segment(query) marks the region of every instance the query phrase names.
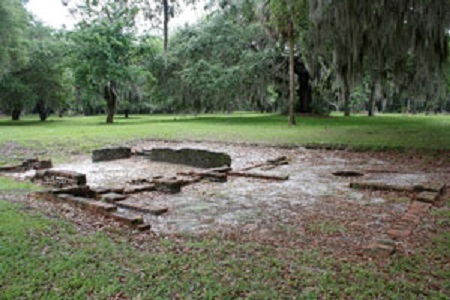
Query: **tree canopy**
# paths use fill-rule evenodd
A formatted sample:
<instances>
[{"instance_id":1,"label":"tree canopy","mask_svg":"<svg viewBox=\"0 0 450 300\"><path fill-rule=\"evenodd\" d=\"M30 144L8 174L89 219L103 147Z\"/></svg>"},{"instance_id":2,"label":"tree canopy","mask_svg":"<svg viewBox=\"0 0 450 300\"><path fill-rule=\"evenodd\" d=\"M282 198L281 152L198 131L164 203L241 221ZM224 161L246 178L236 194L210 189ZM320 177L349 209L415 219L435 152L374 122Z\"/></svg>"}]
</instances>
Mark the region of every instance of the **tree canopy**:
<instances>
[{"instance_id":1,"label":"tree canopy","mask_svg":"<svg viewBox=\"0 0 450 300\"><path fill-rule=\"evenodd\" d=\"M250 110L278 112L289 115L289 123L294 125L297 112L325 114L331 110L364 111L373 116L376 111L416 112L444 111L450 108L449 59L450 0L427 1L423 0L377 1L364 2L353 0L311 0L307 1L277 0L258 1L252 0L212 1L207 4L207 15L194 24L169 31L169 20L186 5L197 1L163 1L157 2L122 0L78 0L65 1L80 21L74 30L56 30L45 27L27 12L21 0L0 1L0 27L9 29L0 31L0 108L17 120L22 112L38 112L42 121L53 111L90 114L107 113L107 123L113 123L115 113L183 112L195 113L219 111Z\"/></svg>"}]
</instances>

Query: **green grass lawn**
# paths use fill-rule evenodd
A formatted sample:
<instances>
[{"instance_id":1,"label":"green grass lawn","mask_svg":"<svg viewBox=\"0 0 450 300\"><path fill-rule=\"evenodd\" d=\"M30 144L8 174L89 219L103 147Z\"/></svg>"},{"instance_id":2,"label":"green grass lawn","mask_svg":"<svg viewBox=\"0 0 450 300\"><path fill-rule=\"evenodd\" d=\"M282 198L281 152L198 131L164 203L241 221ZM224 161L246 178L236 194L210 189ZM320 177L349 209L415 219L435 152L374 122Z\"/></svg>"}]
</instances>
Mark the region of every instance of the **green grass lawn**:
<instances>
[{"instance_id":1,"label":"green grass lawn","mask_svg":"<svg viewBox=\"0 0 450 300\"><path fill-rule=\"evenodd\" d=\"M74 150L90 150L103 144L116 144L141 138L175 140L200 140L293 145L319 145L342 146L358 149L377 149L450 150L450 116L423 116L380 115L373 118L363 116L355 116L347 118L340 116L325 118L298 117L298 126L287 126L287 118L282 116L266 114L235 113L231 114L189 116L175 115L143 115L131 116L128 120L117 115L115 124L106 126L104 116L92 117L67 117L61 118L53 117L45 122L38 121L36 116L27 117L17 123L4 118L0 120L0 142L15 142L32 147L66 146L69 142Z\"/></svg>"},{"instance_id":2,"label":"green grass lawn","mask_svg":"<svg viewBox=\"0 0 450 300\"><path fill-rule=\"evenodd\" d=\"M449 299L450 287L450 272L437 265L450 259L450 232L440 236L421 252L407 257L395 257L381 268L370 263L354 264L336 261L319 252L301 249L285 249L249 243L239 244L212 237L205 239L186 239L181 242L159 239L145 241L147 250L139 250L130 245L125 236L122 241L113 241L103 233L79 233L72 225L60 220L47 218L37 212L0 200L0 299L153 299L318 299L432 299Z\"/></svg>"},{"instance_id":3,"label":"green grass lawn","mask_svg":"<svg viewBox=\"0 0 450 300\"><path fill-rule=\"evenodd\" d=\"M278 299L374 299L450 299L450 273L443 267L450 258L450 233L441 234L411 256L394 256L381 267L369 262L355 264L334 260L329 254L312 250L284 248L253 243L240 244L212 236L202 238L186 237L179 239L151 239L143 241L144 249L138 249L129 244L125 235L115 238L99 232L80 232L71 224L61 219L48 217L25 206L16 205L1 199L13 199L37 188L29 183L15 183L0 176L0 299ZM19 122L0 119L0 146L15 143L31 148L67 152L72 150L87 151L105 144L117 144L143 138L175 140L201 140L294 145L320 144L337 146L343 145L360 149L385 149L450 150L450 118L443 116L405 116L393 115L370 118L359 116L348 118L337 116L330 118L299 118L297 127L288 127L286 118L281 116L240 113L231 115L171 116L132 116L129 120L118 117L115 125L104 125L104 117L90 117L52 118L46 122L36 121L36 117L28 117ZM444 211L435 214L445 224L450 223L450 216Z\"/></svg>"}]
</instances>

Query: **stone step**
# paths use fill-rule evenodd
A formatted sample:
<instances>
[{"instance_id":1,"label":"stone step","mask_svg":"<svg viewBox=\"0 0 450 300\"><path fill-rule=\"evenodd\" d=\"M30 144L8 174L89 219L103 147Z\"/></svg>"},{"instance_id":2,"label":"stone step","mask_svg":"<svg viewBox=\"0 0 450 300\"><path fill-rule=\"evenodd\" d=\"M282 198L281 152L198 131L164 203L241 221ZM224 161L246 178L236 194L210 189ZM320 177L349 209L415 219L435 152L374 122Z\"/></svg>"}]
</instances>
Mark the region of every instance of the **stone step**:
<instances>
[{"instance_id":1,"label":"stone step","mask_svg":"<svg viewBox=\"0 0 450 300\"><path fill-rule=\"evenodd\" d=\"M50 190L47 192L54 195L65 194L69 194L74 196L90 198L95 196L95 193L91 190L89 186L85 185L83 186L76 186L68 187L57 189Z\"/></svg>"},{"instance_id":2,"label":"stone step","mask_svg":"<svg viewBox=\"0 0 450 300\"><path fill-rule=\"evenodd\" d=\"M202 177L201 176L197 176L196 177L185 179L181 179L179 180L182 187L197 183L202 181Z\"/></svg>"},{"instance_id":3,"label":"stone step","mask_svg":"<svg viewBox=\"0 0 450 300\"><path fill-rule=\"evenodd\" d=\"M413 224L417 225L419 224L421 220L420 216L417 215L412 213L407 212L406 214L401 217L401 221L402 220L413 223Z\"/></svg>"},{"instance_id":4,"label":"stone step","mask_svg":"<svg viewBox=\"0 0 450 300\"><path fill-rule=\"evenodd\" d=\"M125 200L127 197L127 196L115 193L106 193L108 194L104 194L101 196L101 200L108 203L114 203Z\"/></svg>"},{"instance_id":5,"label":"stone step","mask_svg":"<svg viewBox=\"0 0 450 300\"><path fill-rule=\"evenodd\" d=\"M210 172L206 173L207 172L203 173L203 178L211 182L222 182L220 183L227 182L228 177L226 173L216 173Z\"/></svg>"},{"instance_id":6,"label":"stone step","mask_svg":"<svg viewBox=\"0 0 450 300\"><path fill-rule=\"evenodd\" d=\"M125 194L135 194L145 192L155 191L156 189L155 185L153 184L148 185L142 186L130 188L125 190L124 193Z\"/></svg>"},{"instance_id":7,"label":"stone step","mask_svg":"<svg viewBox=\"0 0 450 300\"><path fill-rule=\"evenodd\" d=\"M117 210L117 206L87 198L73 196L68 194L60 194L62 195L57 195L57 198L61 200L72 204L83 209L89 210L100 213L108 213L113 212Z\"/></svg>"},{"instance_id":8,"label":"stone step","mask_svg":"<svg viewBox=\"0 0 450 300\"><path fill-rule=\"evenodd\" d=\"M139 215L129 214L125 214L117 212L109 214L109 216L118 221L124 223L128 225L141 225L144 223L143 218L143 217Z\"/></svg>"},{"instance_id":9,"label":"stone step","mask_svg":"<svg viewBox=\"0 0 450 300\"><path fill-rule=\"evenodd\" d=\"M425 191L420 193L416 196L416 200L421 202L430 203L432 204L437 201L439 197L439 193L435 192L431 192Z\"/></svg>"},{"instance_id":10,"label":"stone step","mask_svg":"<svg viewBox=\"0 0 450 300\"><path fill-rule=\"evenodd\" d=\"M16 173L24 172L30 170L41 170L53 168L51 160L28 159L27 159L20 165L6 166L0 167L0 172L8 172L13 173L18 172Z\"/></svg>"},{"instance_id":11,"label":"stone step","mask_svg":"<svg viewBox=\"0 0 450 300\"><path fill-rule=\"evenodd\" d=\"M233 170L232 169L232 168L228 166L221 166L223 167L213 168L212 168L205 170L205 172L212 173L226 173Z\"/></svg>"},{"instance_id":12,"label":"stone step","mask_svg":"<svg viewBox=\"0 0 450 300\"><path fill-rule=\"evenodd\" d=\"M110 189L101 187L97 187L95 188L91 188L92 193L96 196L93 196L97 199L101 199L102 195L105 194L110 193L111 191Z\"/></svg>"},{"instance_id":13,"label":"stone step","mask_svg":"<svg viewBox=\"0 0 450 300\"><path fill-rule=\"evenodd\" d=\"M415 201L413 201L410 205L408 209L408 212L415 213L425 213L429 211L432 206L432 204L423 202Z\"/></svg>"},{"instance_id":14,"label":"stone step","mask_svg":"<svg viewBox=\"0 0 450 300\"><path fill-rule=\"evenodd\" d=\"M411 229L401 228L392 228L388 230L386 232L390 237L394 239L405 238L411 235L412 231Z\"/></svg>"},{"instance_id":15,"label":"stone step","mask_svg":"<svg viewBox=\"0 0 450 300\"><path fill-rule=\"evenodd\" d=\"M181 187L182 183L180 180L172 179L154 179L153 182L155 186L155 189L162 192L174 194L174 193L178 193L181 191Z\"/></svg>"},{"instance_id":16,"label":"stone step","mask_svg":"<svg viewBox=\"0 0 450 300\"><path fill-rule=\"evenodd\" d=\"M127 201L123 201L116 204L117 206L122 208L129 209L145 213L149 213L155 215L161 215L167 212L169 208L165 207L161 207L145 204L147 203L141 203L135 202L131 200L125 200Z\"/></svg>"},{"instance_id":17,"label":"stone step","mask_svg":"<svg viewBox=\"0 0 450 300\"><path fill-rule=\"evenodd\" d=\"M394 185L385 183L373 182L352 182L349 187L355 189L363 190L363 189L375 191L391 191L400 192L415 193L419 193L415 200L418 200L424 202L432 203L436 201L438 197L444 193L446 186L445 184L437 183L433 183L417 185L408 186Z\"/></svg>"},{"instance_id":18,"label":"stone step","mask_svg":"<svg viewBox=\"0 0 450 300\"><path fill-rule=\"evenodd\" d=\"M376 257L387 258L393 254L395 252L396 248L395 241L389 240L378 240L380 241L375 241L370 243L367 247L364 248L364 253L369 256L372 257Z\"/></svg>"},{"instance_id":19,"label":"stone step","mask_svg":"<svg viewBox=\"0 0 450 300\"><path fill-rule=\"evenodd\" d=\"M44 183L55 184L61 183L68 185L86 185L87 181L86 179L86 175L81 173L71 171L55 170L51 170L37 171L35 176L34 176L33 180L43 181Z\"/></svg>"},{"instance_id":20,"label":"stone step","mask_svg":"<svg viewBox=\"0 0 450 300\"><path fill-rule=\"evenodd\" d=\"M442 195L444 193L446 186L446 184L438 183L426 183L428 184L417 185L415 186L415 190L418 192L434 192L440 194L438 195Z\"/></svg>"},{"instance_id":21,"label":"stone step","mask_svg":"<svg viewBox=\"0 0 450 300\"><path fill-rule=\"evenodd\" d=\"M0 172L22 172L22 167L20 166L3 166L5 167L0 167Z\"/></svg>"},{"instance_id":22,"label":"stone step","mask_svg":"<svg viewBox=\"0 0 450 300\"><path fill-rule=\"evenodd\" d=\"M121 187L113 187L109 188L109 189L111 193L124 194L125 189Z\"/></svg>"},{"instance_id":23,"label":"stone step","mask_svg":"<svg viewBox=\"0 0 450 300\"><path fill-rule=\"evenodd\" d=\"M140 224L142 225L138 225L136 228L140 231L147 231L151 229L151 225L149 224Z\"/></svg>"}]
</instances>

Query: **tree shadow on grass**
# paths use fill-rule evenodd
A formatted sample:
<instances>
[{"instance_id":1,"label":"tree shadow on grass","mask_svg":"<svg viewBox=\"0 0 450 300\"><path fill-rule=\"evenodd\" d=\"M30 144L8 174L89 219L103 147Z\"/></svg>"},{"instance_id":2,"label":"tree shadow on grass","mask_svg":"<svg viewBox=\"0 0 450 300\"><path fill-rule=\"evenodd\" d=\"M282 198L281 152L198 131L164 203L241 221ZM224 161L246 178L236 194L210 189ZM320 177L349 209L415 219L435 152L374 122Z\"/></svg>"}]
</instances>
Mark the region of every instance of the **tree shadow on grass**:
<instances>
[{"instance_id":1,"label":"tree shadow on grass","mask_svg":"<svg viewBox=\"0 0 450 300\"><path fill-rule=\"evenodd\" d=\"M20 127L39 126L44 126L57 123L58 121L49 120L45 121L35 120L21 120L17 121L7 120L0 120L0 127Z\"/></svg>"},{"instance_id":2,"label":"tree shadow on grass","mask_svg":"<svg viewBox=\"0 0 450 300\"><path fill-rule=\"evenodd\" d=\"M45 127L50 125L54 126L56 125L88 127L93 126L140 126L148 124L192 124L209 126L210 125L256 126L265 126L288 127L287 116L275 114L242 114L182 115L173 115L132 115L127 118L119 114L115 118L116 122L112 124L107 124L103 116L83 117L85 120L75 117L59 119L51 119L44 122L34 119L26 119L18 121L14 121L5 119L0 119L0 127L23 127L40 126ZM411 120L407 118L378 116L374 118L370 118L358 116L346 117L335 117L325 118L309 116L307 117L297 116L298 125L292 128L301 128L304 126L312 128L317 127L343 127L372 128L376 130L383 130L394 126L396 129L405 128L411 130L418 126L423 126L432 128L434 124L424 119L417 119Z\"/></svg>"},{"instance_id":3,"label":"tree shadow on grass","mask_svg":"<svg viewBox=\"0 0 450 300\"><path fill-rule=\"evenodd\" d=\"M136 117L130 120L122 117L120 118L115 118L118 122L111 124L106 124L106 122L100 122L96 125L113 126L131 126L136 125L164 123L165 124L191 124L214 125L240 125L244 126L247 125L251 126L264 125L280 125L287 124L283 116L262 115L260 116L213 116L207 116L203 115L199 116L185 116L175 115L171 116L165 115L150 115L147 117Z\"/></svg>"}]
</instances>

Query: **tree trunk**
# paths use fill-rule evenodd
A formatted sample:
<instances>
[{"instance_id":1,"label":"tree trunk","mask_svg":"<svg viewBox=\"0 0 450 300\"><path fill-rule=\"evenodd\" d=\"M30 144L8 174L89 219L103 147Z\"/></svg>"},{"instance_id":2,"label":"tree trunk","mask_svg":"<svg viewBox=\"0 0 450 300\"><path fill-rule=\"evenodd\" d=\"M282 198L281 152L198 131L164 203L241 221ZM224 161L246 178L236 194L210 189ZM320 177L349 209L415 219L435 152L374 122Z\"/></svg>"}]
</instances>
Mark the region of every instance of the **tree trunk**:
<instances>
[{"instance_id":1,"label":"tree trunk","mask_svg":"<svg viewBox=\"0 0 450 300\"><path fill-rule=\"evenodd\" d=\"M385 113L387 105L387 104L388 99L385 93L383 96L381 110L383 114Z\"/></svg>"},{"instance_id":2,"label":"tree trunk","mask_svg":"<svg viewBox=\"0 0 450 300\"><path fill-rule=\"evenodd\" d=\"M111 80L105 87L104 92L104 96L107 103L107 116L106 123L110 124L114 122L114 115L116 107L117 94L116 92L115 83Z\"/></svg>"},{"instance_id":3,"label":"tree trunk","mask_svg":"<svg viewBox=\"0 0 450 300\"><path fill-rule=\"evenodd\" d=\"M79 109L81 108L83 112L84 115L86 110L83 104L82 96L81 94L81 90L80 86L77 86L75 87L76 91L76 101L77 105L76 110L77 115L79 113Z\"/></svg>"},{"instance_id":4,"label":"tree trunk","mask_svg":"<svg viewBox=\"0 0 450 300\"><path fill-rule=\"evenodd\" d=\"M349 115L350 117L350 92L348 86L348 84L344 84L344 89L343 87L342 95L344 103L344 116L348 117Z\"/></svg>"},{"instance_id":5,"label":"tree trunk","mask_svg":"<svg viewBox=\"0 0 450 300\"><path fill-rule=\"evenodd\" d=\"M417 114L417 99L413 99L412 102L412 114Z\"/></svg>"},{"instance_id":6,"label":"tree trunk","mask_svg":"<svg viewBox=\"0 0 450 300\"><path fill-rule=\"evenodd\" d=\"M298 82L299 86L298 90L299 106L299 113L312 113L311 100L312 102L312 90L310 82L310 75L303 61L298 61L297 58L295 66L297 66L296 71L298 78Z\"/></svg>"},{"instance_id":7,"label":"tree trunk","mask_svg":"<svg viewBox=\"0 0 450 300\"><path fill-rule=\"evenodd\" d=\"M43 111L39 113L40 119L42 121L46 121L48 115L47 114L46 110L43 110Z\"/></svg>"},{"instance_id":8,"label":"tree trunk","mask_svg":"<svg viewBox=\"0 0 450 300\"><path fill-rule=\"evenodd\" d=\"M126 119L130 118L129 117L129 109L125 109L125 114L124 114Z\"/></svg>"},{"instance_id":9,"label":"tree trunk","mask_svg":"<svg viewBox=\"0 0 450 300\"><path fill-rule=\"evenodd\" d=\"M370 93L368 105L368 115L369 117L373 117L374 115L375 97L376 83L373 79L372 81L370 91Z\"/></svg>"},{"instance_id":10,"label":"tree trunk","mask_svg":"<svg viewBox=\"0 0 450 300\"><path fill-rule=\"evenodd\" d=\"M37 110L41 121L46 121L48 114L48 108L43 101L39 101L37 105Z\"/></svg>"},{"instance_id":11,"label":"tree trunk","mask_svg":"<svg viewBox=\"0 0 450 300\"><path fill-rule=\"evenodd\" d=\"M295 114L295 109L294 105L295 97L295 76L294 63L295 65L294 56L294 46L295 48L294 41L295 43L294 39L293 24L291 20L289 23L289 33L288 37L289 41L288 40L289 54L289 65L290 85L290 89L289 112L289 125L296 125Z\"/></svg>"},{"instance_id":12,"label":"tree trunk","mask_svg":"<svg viewBox=\"0 0 450 300\"><path fill-rule=\"evenodd\" d=\"M164 43L164 58L165 68L167 68L168 44L168 33L169 13L169 4L168 0L163 0L163 23Z\"/></svg>"},{"instance_id":13,"label":"tree trunk","mask_svg":"<svg viewBox=\"0 0 450 300\"><path fill-rule=\"evenodd\" d=\"M341 96L337 95L335 97L335 101L334 105L333 103L329 103L335 107L336 112L340 112L340 103L339 99L340 97Z\"/></svg>"},{"instance_id":14,"label":"tree trunk","mask_svg":"<svg viewBox=\"0 0 450 300\"><path fill-rule=\"evenodd\" d=\"M336 78L340 88L339 91L339 104L340 106L343 102L344 108L343 107L344 112L344 116L350 116L350 89L348 79L348 67L344 65L336 69ZM337 52L333 50L333 60L336 65L340 64L337 64L338 58Z\"/></svg>"},{"instance_id":15,"label":"tree trunk","mask_svg":"<svg viewBox=\"0 0 450 300\"><path fill-rule=\"evenodd\" d=\"M21 110L19 109L13 109L11 113L12 119L13 121L17 121L21 119L20 118Z\"/></svg>"}]
</instances>

